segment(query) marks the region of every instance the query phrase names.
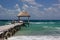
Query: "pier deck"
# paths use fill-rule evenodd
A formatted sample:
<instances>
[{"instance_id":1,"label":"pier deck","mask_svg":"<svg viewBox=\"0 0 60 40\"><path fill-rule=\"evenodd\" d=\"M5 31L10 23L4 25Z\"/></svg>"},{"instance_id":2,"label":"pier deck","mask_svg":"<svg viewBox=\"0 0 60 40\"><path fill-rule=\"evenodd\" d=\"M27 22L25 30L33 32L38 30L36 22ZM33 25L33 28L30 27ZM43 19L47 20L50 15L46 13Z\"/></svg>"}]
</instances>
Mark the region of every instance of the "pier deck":
<instances>
[{"instance_id":1,"label":"pier deck","mask_svg":"<svg viewBox=\"0 0 60 40\"><path fill-rule=\"evenodd\" d=\"M22 23L13 23L15 24L3 25L5 26L0 26L0 34L4 33L3 32L15 27L16 26L24 24Z\"/></svg>"}]
</instances>

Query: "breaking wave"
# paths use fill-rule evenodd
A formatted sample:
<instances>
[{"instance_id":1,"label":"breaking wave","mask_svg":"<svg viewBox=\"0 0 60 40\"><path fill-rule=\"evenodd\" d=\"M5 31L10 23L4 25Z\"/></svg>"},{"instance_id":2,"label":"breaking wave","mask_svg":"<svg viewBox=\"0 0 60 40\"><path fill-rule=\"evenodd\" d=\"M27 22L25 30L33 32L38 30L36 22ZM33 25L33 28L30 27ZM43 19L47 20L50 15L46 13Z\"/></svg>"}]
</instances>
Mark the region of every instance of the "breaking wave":
<instances>
[{"instance_id":1,"label":"breaking wave","mask_svg":"<svg viewBox=\"0 0 60 40\"><path fill-rule=\"evenodd\" d=\"M8 38L8 40L60 40L60 36L16 36L14 37Z\"/></svg>"},{"instance_id":2,"label":"breaking wave","mask_svg":"<svg viewBox=\"0 0 60 40\"><path fill-rule=\"evenodd\" d=\"M57 22L29 22L32 24L55 24Z\"/></svg>"}]
</instances>

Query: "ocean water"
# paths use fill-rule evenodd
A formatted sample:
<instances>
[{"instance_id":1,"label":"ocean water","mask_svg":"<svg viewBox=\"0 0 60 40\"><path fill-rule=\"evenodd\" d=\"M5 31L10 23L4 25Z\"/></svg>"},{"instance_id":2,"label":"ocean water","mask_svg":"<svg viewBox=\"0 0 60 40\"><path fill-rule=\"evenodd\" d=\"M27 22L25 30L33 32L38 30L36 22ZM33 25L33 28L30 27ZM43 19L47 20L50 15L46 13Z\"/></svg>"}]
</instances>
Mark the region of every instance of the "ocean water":
<instances>
[{"instance_id":1,"label":"ocean water","mask_svg":"<svg viewBox=\"0 0 60 40\"><path fill-rule=\"evenodd\" d=\"M29 28L27 24L26 23L26 27L24 27L22 26L20 30L17 32L16 33L13 37L8 38L8 40L60 40L60 20L52 20L54 21L50 20L42 20L36 21L38 20L32 20L31 22L30 20ZM0 26L2 26L10 24L11 21L0 21Z\"/></svg>"},{"instance_id":2,"label":"ocean water","mask_svg":"<svg viewBox=\"0 0 60 40\"><path fill-rule=\"evenodd\" d=\"M8 25L11 21L3 20L0 21L0 26Z\"/></svg>"},{"instance_id":3,"label":"ocean water","mask_svg":"<svg viewBox=\"0 0 60 40\"><path fill-rule=\"evenodd\" d=\"M16 33L16 37L18 35L28 35L33 36L37 35L35 36L44 35L48 35L59 36L60 34L60 22L53 22L49 21L51 22L30 22L29 28L28 26L26 27L22 27L21 30Z\"/></svg>"},{"instance_id":4,"label":"ocean water","mask_svg":"<svg viewBox=\"0 0 60 40\"><path fill-rule=\"evenodd\" d=\"M31 22L30 20L29 28L26 24L26 27L21 27L21 28L15 35L15 36L22 35L26 35L27 36L28 35L33 36L37 35L35 36L42 35L51 35L56 36L60 36L60 20L52 20L54 21L50 20L41 20L43 21L32 20ZM11 21L0 21L0 26L2 26L10 24Z\"/></svg>"}]
</instances>

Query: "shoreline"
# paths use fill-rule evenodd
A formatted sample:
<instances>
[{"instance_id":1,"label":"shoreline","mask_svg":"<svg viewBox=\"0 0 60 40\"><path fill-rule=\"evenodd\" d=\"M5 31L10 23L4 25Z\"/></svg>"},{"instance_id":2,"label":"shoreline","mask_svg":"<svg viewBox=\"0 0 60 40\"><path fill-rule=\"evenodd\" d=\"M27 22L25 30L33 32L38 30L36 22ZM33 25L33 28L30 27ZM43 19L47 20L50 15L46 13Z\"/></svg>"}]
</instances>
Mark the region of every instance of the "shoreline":
<instances>
[{"instance_id":1,"label":"shoreline","mask_svg":"<svg viewBox=\"0 0 60 40\"><path fill-rule=\"evenodd\" d=\"M14 36L7 39L10 40L60 40L60 36L47 36L49 35L43 36L26 36L22 35L24 36Z\"/></svg>"}]
</instances>

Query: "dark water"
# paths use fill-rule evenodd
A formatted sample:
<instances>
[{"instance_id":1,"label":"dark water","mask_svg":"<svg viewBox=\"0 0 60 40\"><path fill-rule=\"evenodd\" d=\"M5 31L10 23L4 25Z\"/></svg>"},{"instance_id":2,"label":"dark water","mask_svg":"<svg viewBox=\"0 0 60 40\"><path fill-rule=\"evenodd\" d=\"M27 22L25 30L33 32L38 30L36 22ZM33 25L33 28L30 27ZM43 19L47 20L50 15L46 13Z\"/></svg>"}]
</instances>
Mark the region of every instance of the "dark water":
<instances>
[{"instance_id":1,"label":"dark water","mask_svg":"<svg viewBox=\"0 0 60 40\"><path fill-rule=\"evenodd\" d=\"M10 23L10 21L5 20L1 21L3 20L0 21L0 26L2 26Z\"/></svg>"},{"instance_id":2,"label":"dark water","mask_svg":"<svg viewBox=\"0 0 60 40\"><path fill-rule=\"evenodd\" d=\"M19 35L60 35L60 21L58 20L49 20L51 21L47 20L38 20L40 21L36 20L31 20L29 27L22 27L20 31L19 31L15 34L16 36ZM11 21L0 21L0 26L3 25L9 24Z\"/></svg>"}]
</instances>

